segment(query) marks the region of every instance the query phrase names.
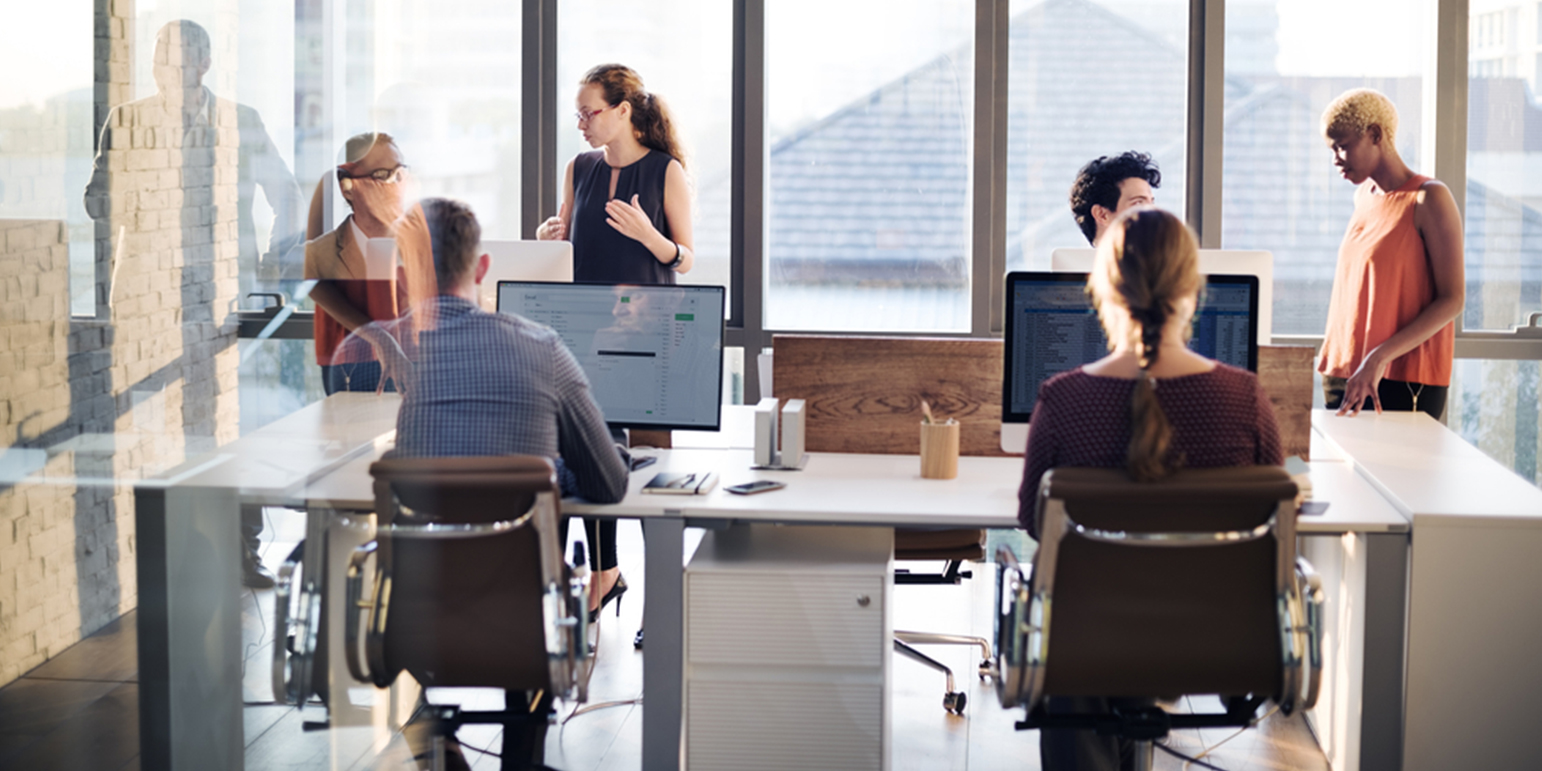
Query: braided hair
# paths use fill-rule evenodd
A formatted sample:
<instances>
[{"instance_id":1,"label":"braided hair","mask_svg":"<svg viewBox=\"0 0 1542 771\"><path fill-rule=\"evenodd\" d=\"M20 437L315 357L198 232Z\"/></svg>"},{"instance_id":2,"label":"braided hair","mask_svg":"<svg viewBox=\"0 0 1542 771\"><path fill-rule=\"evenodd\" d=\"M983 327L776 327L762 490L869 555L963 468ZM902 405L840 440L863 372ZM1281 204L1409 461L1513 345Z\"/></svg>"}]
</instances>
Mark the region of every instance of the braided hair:
<instances>
[{"instance_id":1,"label":"braided hair","mask_svg":"<svg viewBox=\"0 0 1542 771\"><path fill-rule=\"evenodd\" d=\"M1197 295L1200 285L1196 239L1187 226L1172 213L1144 206L1126 213L1113 224L1099 245L1087 287L1113 348L1118 344L1115 335L1123 332L1125 340L1135 351L1142 374L1133 390L1131 406L1131 436L1127 454L1127 472L1137 481L1154 481L1173 473L1183 460L1170 457L1172 427L1155 395L1156 383L1148 371L1158 360L1163 332L1184 298ZM1111 313L1115 308L1130 320L1127 325Z\"/></svg>"}]
</instances>

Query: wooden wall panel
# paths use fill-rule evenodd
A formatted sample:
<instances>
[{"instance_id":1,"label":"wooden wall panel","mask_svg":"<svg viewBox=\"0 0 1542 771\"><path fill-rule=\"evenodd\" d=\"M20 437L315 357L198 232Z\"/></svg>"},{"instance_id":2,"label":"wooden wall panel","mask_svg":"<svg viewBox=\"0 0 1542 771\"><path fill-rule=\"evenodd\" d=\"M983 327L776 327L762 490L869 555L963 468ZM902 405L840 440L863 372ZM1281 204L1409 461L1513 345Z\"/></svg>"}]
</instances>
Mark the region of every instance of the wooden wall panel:
<instances>
[{"instance_id":1,"label":"wooden wall panel","mask_svg":"<svg viewBox=\"0 0 1542 771\"><path fill-rule=\"evenodd\" d=\"M1002 340L994 339L854 337L778 335L774 337L773 390L779 399L801 398L807 401L807 449L817 452L916 454L919 450L920 403L923 398L930 402L936 415L961 421L961 455L1001 456L1000 443ZM1275 408L1285 455L1309 456L1314 352L1306 346L1263 346L1259 353L1259 377Z\"/></svg>"},{"instance_id":2,"label":"wooden wall panel","mask_svg":"<svg viewBox=\"0 0 1542 771\"><path fill-rule=\"evenodd\" d=\"M1258 372L1260 380L1274 407L1285 457L1296 455L1305 460L1309 460L1313 379L1315 352L1311 346L1260 346L1258 360Z\"/></svg>"},{"instance_id":3,"label":"wooden wall panel","mask_svg":"<svg viewBox=\"0 0 1542 771\"><path fill-rule=\"evenodd\" d=\"M778 335L774 337L773 392L780 399L803 398L807 403L807 450L817 452L918 454L922 398L929 402L936 417L957 419L961 424L960 454L1005 456L1000 450L1002 341L998 339L850 337Z\"/></svg>"}]
</instances>

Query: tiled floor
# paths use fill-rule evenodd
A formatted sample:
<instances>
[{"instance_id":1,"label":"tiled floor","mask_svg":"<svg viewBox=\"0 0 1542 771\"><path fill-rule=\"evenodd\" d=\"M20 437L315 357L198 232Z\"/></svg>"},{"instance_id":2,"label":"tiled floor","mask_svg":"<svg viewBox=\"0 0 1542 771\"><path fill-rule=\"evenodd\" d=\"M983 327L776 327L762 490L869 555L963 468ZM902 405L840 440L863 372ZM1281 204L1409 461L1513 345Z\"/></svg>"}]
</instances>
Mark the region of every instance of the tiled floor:
<instances>
[{"instance_id":1,"label":"tiled floor","mask_svg":"<svg viewBox=\"0 0 1542 771\"><path fill-rule=\"evenodd\" d=\"M92 771L138 768L135 614L130 613L0 691L0 769ZM893 662L892 765L895 771L946 769L965 771L1038 768L1037 734L1012 729L1022 711L1001 709L990 684L973 677L975 655L965 648L931 646L927 651L952 667L969 700L964 717L947 714L942 708L943 676L898 656ZM326 731L304 731L303 723L325 719L323 709L263 705L271 699L267 670L271 647L271 592L248 592L243 619L248 639L245 680L247 769L408 769L414 767L399 737L380 754L340 753ZM633 771L639 767L642 710L634 705L589 712L553 726L548 735L547 764L568 771ZM622 565L632 586L619 618L608 608L600 627L600 660L590 686L591 703L632 698L641 694L641 654L629 643L641 620L643 583L640 531L635 523L622 523L619 541ZM960 586L900 586L894 591L896 628L967 633L990 637L992 589L989 567L976 566L977 577ZM1205 760L1224 769L1327 769L1327 763L1301 718L1273 716L1213 751ZM264 556L271 565L284 557L300 531L298 518L273 511ZM1232 730L1175 731L1169 745L1192 756L1232 734ZM479 725L461 730L464 745L498 750L499 728ZM501 707L500 693L474 690L444 695L478 710ZM467 758L478 771L497 769L499 760L468 751ZM1180 770L1180 760L1158 752L1156 769Z\"/></svg>"}]
</instances>

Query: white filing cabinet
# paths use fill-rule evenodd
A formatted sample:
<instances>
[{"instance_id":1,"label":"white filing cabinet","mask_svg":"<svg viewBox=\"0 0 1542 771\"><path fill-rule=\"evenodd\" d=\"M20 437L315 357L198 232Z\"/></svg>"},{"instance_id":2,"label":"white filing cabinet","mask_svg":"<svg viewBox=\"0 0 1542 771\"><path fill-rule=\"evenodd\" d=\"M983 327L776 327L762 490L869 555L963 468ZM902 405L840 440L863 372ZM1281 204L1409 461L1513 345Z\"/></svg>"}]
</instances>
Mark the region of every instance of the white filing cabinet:
<instances>
[{"instance_id":1,"label":"white filing cabinet","mask_svg":"<svg viewBox=\"0 0 1542 771\"><path fill-rule=\"evenodd\" d=\"M885 770L889 768L890 716L888 681L892 630L889 593L893 543L891 528L742 524L707 534L685 571L684 705L686 766L691 771L828 768Z\"/></svg>"}]
</instances>

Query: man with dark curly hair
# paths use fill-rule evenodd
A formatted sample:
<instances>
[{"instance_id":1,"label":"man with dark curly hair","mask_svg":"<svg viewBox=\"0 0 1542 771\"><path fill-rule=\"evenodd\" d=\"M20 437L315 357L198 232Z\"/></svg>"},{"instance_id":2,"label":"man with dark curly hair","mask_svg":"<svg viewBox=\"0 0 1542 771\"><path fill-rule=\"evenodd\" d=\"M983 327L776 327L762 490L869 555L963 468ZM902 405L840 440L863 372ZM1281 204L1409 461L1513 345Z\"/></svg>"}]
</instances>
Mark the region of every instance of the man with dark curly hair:
<instances>
[{"instance_id":1,"label":"man with dark curly hair","mask_svg":"<svg viewBox=\"0 0 1542 771\"><path fill-rule=\"evenodd\" d=\"M1091 244L1095 246L1107 228L1119 214L1132 207L1154 204L1154 189L1160 187L1161 175L1160 170L1149 154L1131 150L1116 156L1102 156L1086 164L1079 172L1070 192L1070 205L1078 226Z\"/></svg>"}]
</instances>

